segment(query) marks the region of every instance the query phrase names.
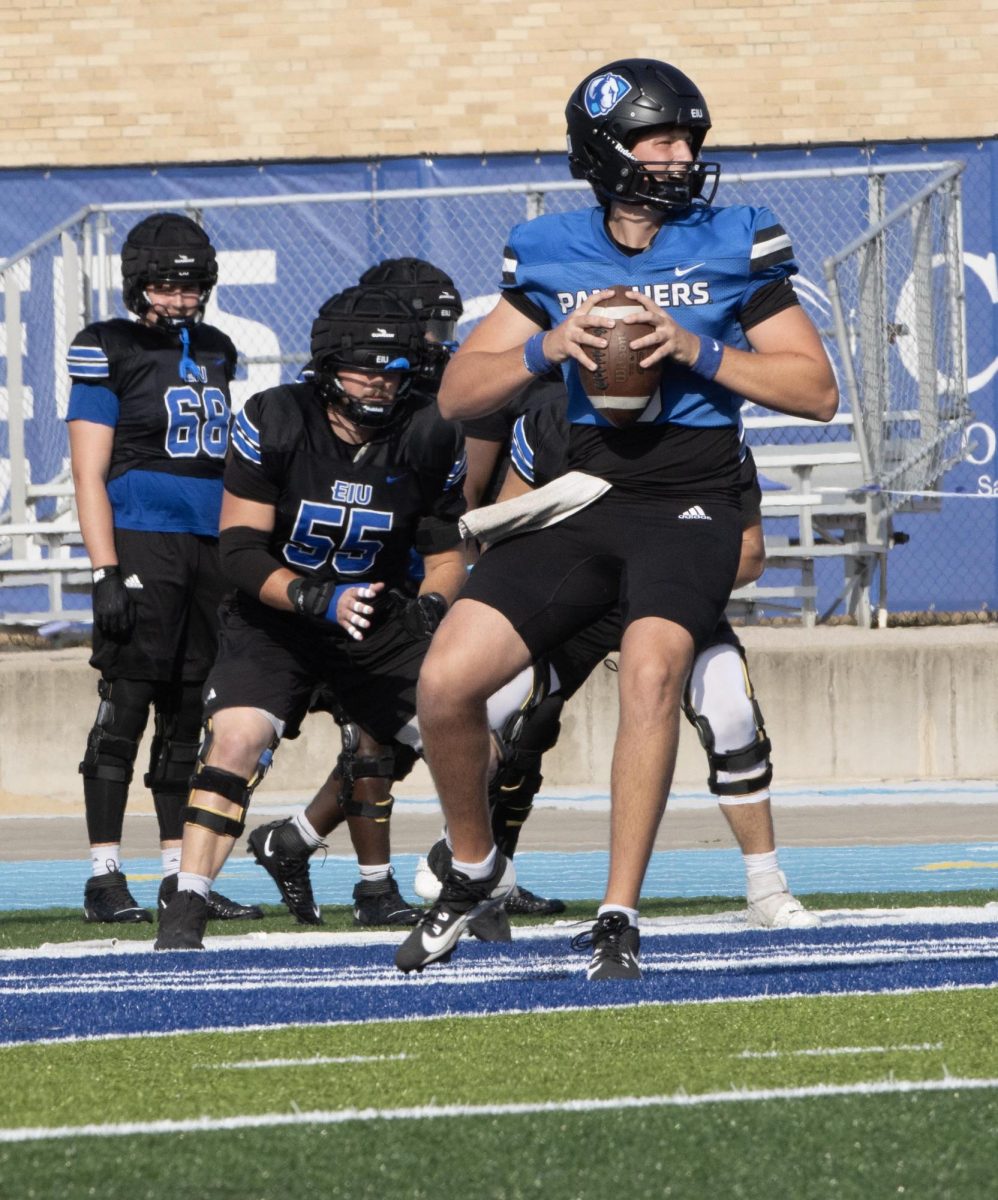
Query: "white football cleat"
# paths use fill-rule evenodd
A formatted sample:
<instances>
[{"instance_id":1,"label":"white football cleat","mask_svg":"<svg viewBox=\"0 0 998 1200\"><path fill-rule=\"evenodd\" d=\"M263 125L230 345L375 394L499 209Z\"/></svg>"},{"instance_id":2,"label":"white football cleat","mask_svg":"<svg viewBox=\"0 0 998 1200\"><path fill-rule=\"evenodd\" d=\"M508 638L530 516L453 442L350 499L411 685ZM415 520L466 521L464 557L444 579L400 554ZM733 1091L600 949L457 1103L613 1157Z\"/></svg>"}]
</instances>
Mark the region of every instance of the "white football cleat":
<instances>
[{"instance_id":1,"label":"white football cleat","mask_svg":"<svg viewBox=\"0 0 998 1200\"><path fill-rule=\"evenodd\" d=\"M808 910L789 890L786 878L782 871L776 871L765 876L749 889L746 918L749 924L756 927L771 929L798 929L815 928L821 924L820 918Z\"/></svg>"}]
</instances>

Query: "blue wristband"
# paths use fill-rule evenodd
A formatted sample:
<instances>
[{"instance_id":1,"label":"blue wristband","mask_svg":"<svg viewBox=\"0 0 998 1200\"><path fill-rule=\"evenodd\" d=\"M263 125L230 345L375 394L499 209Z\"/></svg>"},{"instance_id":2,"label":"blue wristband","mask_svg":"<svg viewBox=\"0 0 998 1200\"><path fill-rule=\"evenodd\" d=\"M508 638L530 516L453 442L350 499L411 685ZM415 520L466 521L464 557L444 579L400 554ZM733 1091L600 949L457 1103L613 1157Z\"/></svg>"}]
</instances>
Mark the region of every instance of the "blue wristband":
<instances>
[{"instance_id":1,"label":"blue wristband","mask_svg":"<svg viewBox=\"0 0 998 1200\"><path fill-rule=\"evenodd\" d=\"M337 621L336 611L340 597L347 591L365 585L352 584L337 586L334 591L327 607L325 619L333 622Z\"/></svg>"},{"instance_id":2,"label":"blue wristband","mask_svg":"<svg viewBox=\"0 0 998 1200\"><path fill-rule=\"evenodd\" d=\"M545 357L542 344L545 336L545 332L539 332L531 337L524 345L523 356L523 362L525 367L531 375L540 376L551 370L554 364Z\"/></svg>"},{"instance_id":3,"label":"blue wristband","mask_svg":"<svg viewBox=\"0 0 998 1200\"><path fill-rule=\"evenodd\" d=\"M720 367L724 350L724 346L715 339L701 336L698 355L692 366L691 370L709 380L714 379Z\"/></svg>"}]
</instances>

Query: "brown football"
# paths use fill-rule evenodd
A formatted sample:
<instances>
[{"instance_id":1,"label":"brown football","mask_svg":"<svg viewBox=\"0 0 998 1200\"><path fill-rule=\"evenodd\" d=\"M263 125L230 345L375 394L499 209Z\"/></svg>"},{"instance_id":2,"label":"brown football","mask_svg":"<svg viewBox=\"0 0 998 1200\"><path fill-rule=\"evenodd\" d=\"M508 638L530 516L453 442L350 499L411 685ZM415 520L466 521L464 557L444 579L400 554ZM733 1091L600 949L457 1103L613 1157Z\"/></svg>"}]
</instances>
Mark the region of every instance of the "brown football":
<instances>
[{"instance_id":1,"label":"brown football","mask_svg":"<svg viewBox=\"0 0 998 1200\"><path fill-rule=\"evenodd\" d=\"M597 331L606 335L608 345L604 348L586 347L587 352L596 364L596 371L590 371L579 364L579 373L583 387L593 407L616 427L624 427L636 422L659 386L662 372L660 363L644 370L639 361L650 353L649 349L631 350L631 343L649 334L655 328L648 320L625 325L623 318L631 313L647 315L646 310L636 301L625 296L630 285L616 285L612 295L599 300L592 310L613 317L617 322L612 330Z\"/></svg>"}]
</instances>

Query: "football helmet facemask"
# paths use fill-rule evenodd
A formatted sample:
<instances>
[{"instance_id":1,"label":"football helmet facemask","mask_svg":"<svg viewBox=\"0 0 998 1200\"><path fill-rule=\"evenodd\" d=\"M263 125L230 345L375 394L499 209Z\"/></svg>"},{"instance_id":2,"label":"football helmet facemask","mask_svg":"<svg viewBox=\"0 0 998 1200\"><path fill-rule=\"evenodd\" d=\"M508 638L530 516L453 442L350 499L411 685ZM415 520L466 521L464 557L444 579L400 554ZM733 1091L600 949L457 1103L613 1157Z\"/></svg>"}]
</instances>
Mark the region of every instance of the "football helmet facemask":
<instances>
[{"instance_id":1,"label":"football helmet facemask","mask_svg":"<svg viewBox=\"0 0 998 1200\"><path fill-rule=\"evenodd\" d=\"M218 277L216 252L206 233L191 219L176 213L162 212L146 218L131 229L122 248L121 260L124 303L129 310L142 318L153 308L145 292L150 284L181 285L201 290L195 313L183 316L172 316L161 309L156 309L157 323L175 328L196 324L203 319L206 304Z\"/></svg>"},{"instance_id":2,"label":"football helmet facemask","mask_svg":"<svg viewBox=\"0 0 998 1200\"><path fill-rule=\"evenodd\" d=\"M445 367L457 347L456 325L464 310L461 297L449 274L423 259L407 257L386 260L368 269L361 277L360 284L381 286L395 293L405 302L421 325L428 344L424 350L421 380L435 390L439 385Z\"/></svg>"},{"instance_id":3,"label":"football helmet facemask","mask_svg":"<svg viewBox=\"0 0 998 1200\"><path fill-rule=\"evenodd\" d=\"M405 409L404 401L415 378L423 368L425 342L422 331L411 310L394 292L382 287L355 286L336 294L326 301L312 325L310 350L312 358L306 373L314 379L325 401L337 404L354 424L367 428L382 428L394 421ZM400 373L402 378L394 398L388 401L349 396L338 378L339 371L350 369L375 373Z\"/></svg>"},{"instance_id":4,"label":"football helmet facemask","mask_svg":"<svg viewBox=\"0 0 998 1200\"><path fill-rule=\"evenodd\" d=\"M699 161L699 154L711 124L706 101L692 80L670 64L651 59L626 59L613 62L588 75L573 92L566 109L569 163L572 176L589 181L602 205L613 201L650 206L674 214L689 208L695 200L709 206L716 192L721 164ZM630 151L639 137L663 126L689 128L693 163L641 164Z\"/></svg>"}]
</instances>

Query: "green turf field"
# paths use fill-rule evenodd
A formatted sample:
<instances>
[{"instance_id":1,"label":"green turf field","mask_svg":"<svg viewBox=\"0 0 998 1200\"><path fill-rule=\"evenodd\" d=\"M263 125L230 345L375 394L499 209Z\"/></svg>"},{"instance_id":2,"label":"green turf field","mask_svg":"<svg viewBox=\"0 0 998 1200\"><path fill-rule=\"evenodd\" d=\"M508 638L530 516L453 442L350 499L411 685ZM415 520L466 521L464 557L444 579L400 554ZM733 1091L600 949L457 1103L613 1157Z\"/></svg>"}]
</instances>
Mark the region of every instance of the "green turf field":
<instances>
[{"instance_id":1,"label":"green turf field","mask_svg":"<svg viewBox=\"0 0 998 1200\"><path fill-rule=\"evenodd\" d=\"M984 1200L994 1194L998 1121L998 988L970 987L945 990L682 1003L470 1017L440 1017L0 1046L0 1200L41 1198L291 1200L307 1197L515 1200L629 1200L633 1198L841 1200ZM106 928L87 925L71 910L0 915L0 945L9 948L106 937ZM998 899L993 892L808 896L814 909L981 905ZM732 911L738 901L648 901L641 912L648 917ZM297 928L276 908L252 928L286 932ZM348 909L326 909L328 932L351 928ZM571 905L567 919L590 920L593 904ZM125 937L151 938L147 926L115 930Z\"/></svg>"},{"instance_id":2,"label":"green turf field","mask_svg":"<svg viewBox=\"0 0 998 1200\"><path fill-rule=\"evenodd\" d=\"M285 1200L288 1196L371 1197L613 1197L955 1197L980 1200L994 1193L994 1133L998 1119L998 993L986 990L645 1007L528 1015L14 1047L0 1051L2 1129L99 1124L102 1134L0 1145L0 1178L7 1181L4 1197L230 1197L234 1200ZM128 1134L128 1123L200 1122L207 1128ZM991 1080L987 1089L947 1081ZM245 1128L210 1127L227 1120L247 1123ZM900 1091L900 1081L933 1090Z\"/></svg>"}]
</instances>

